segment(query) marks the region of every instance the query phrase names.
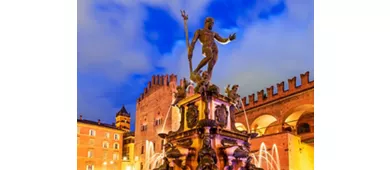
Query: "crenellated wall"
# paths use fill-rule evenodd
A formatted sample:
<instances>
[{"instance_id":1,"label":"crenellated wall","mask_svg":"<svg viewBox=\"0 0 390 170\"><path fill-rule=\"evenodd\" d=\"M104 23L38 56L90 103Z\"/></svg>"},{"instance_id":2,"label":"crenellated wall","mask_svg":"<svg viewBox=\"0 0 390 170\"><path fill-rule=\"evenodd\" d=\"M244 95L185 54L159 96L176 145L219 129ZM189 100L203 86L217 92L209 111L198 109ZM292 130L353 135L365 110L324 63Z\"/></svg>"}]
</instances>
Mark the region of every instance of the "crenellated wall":
<instances>
[{"instance_id":1,"label":"crenellated wall","mask_svg":"<svg viewBox=\"0 0 390 170\"><path fill-rule=\"evenodd\" d=\"M144 91L137 100L137 103L141 102L144 98L153 92L163 87L171 86L172 83L175 84L177 83L177 75L171 74L172 75L165 74L167 75L153 75L151 80L149 81L147 85L144 89Z\"/></svg>"},{"instance_id":2,"label":"crenellated wall","mask_svg":"<svg viewBox=\"0 0 390 170\"><path fill-rule=\"evenodd\" d=\"M255 94L254 93L246 97L242 97L242 103L244 103L247 110L251 108L256 107L263 104L278 100L281 98L297 93L298 93L306 89L313 88L314 86L314 81L309 81L309 73L308 71L305 73L300 75L301 81L301 85L298 86L296 82L296 77L294 77L290 79L288 79L288 89L284 91L285 87L285 83L284 81L279 83L277 83L277 91L278 92L274 93L274 86L269 86L271 87L266 88L266 93L262 90L258 91L257 94L257 100L255 100ZM249 99L249 101L246 100Z\"/></svg>"},{"instance_id":3,"label":"crenellated wall","mask_svg":"<svg viewBox=\"0 0 390 170\"><path fill-rule=\"evenodd\" d=\"M251 130L255 127L255 122L261 121L257 118L263 117L265 115L271 115L278 122L268 122L271 123L276 124L281 126L285 121L290 121L293 119L299 119L300 116L309 112L315 112L307 110L313 110L314 106L314 81L309 81L309 72L304 72L306 73L300 75L301 83L300 85L297 85L297 78L295 77L288 79L287 83L283 82L277 83L277 89L276 94L273 88L273 86L266 88L267 92L266 94L263 89L257 93L258 98L259 99L255 100L255 93L241 99L245 104L245 108L249 125ZM247 125L245 116L243 111L239 111L241 112L236 113L236 122L241 123L246 126ZM292 113L303 111L305 112L295 114L291 117ZM288 82L288 89L286 90L285 86ZM260 124L264 125L264 121ZM249 100L247 103L247 97Z\"/></svg>"}]
</instances>

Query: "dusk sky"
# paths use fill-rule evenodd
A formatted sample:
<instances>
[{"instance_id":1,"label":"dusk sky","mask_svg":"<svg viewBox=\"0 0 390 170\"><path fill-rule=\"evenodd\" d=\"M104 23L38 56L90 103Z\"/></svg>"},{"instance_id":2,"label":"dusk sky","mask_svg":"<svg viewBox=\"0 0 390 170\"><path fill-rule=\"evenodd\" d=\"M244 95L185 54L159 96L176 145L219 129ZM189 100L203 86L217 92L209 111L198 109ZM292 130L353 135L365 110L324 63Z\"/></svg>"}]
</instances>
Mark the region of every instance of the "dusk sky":
<instances>
[{"instance_id":1,"label":"dusk sky","mask_svg":"<svg viewBox=\"0 0 390 170\"><path fill-rule=\"evenodd\" d=\"M226 45L218 44L219 50L219 58L215 67L212 81L223 89L228 84L240 84L240 96L246 96L278 83L292 77L297 76L297 82L300 83L299 75L310 70L310 80L313 80L314 71L314 31L313 0L184 0L78 0L78 23L78 80L77 116L82 114L84 118L97 121L99 119L109 124L115 121L115 114L123 104L132 115L132 130L134 127L136 100L142 92L147 83L154 74L177 74L179 78L189 77L188 59L186 51L184 25L179 11L184 8L189 16L189 35L191 40L195 30L203 27L204 19L208 16L215 18L214 30L224 37L236 32L237 39ZM194 69L202 58L199 41L194 49L193 64Z\"/></svg>"}]
</instances>

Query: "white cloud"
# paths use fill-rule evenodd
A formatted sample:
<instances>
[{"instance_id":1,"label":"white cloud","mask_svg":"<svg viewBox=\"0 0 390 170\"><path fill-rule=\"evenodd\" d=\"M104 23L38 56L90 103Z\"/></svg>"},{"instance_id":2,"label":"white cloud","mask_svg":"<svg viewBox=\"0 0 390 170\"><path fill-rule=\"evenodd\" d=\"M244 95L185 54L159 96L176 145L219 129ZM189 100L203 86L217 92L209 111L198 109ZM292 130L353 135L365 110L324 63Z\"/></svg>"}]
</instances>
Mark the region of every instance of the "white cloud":
<instances>
[{"instance_id":1,"label":"white cloud","mask_svg":"<svg viewBox=\"0 0 390 170\"><path fill-rule=\"evenodd\" d=\"M286 3L288 12L281 16L274 17L269 21L258 21L247 26L245 32L241 34L237 34L237 40L225 45L219 45L220 54L216 66L214 67L213 82L223 88L228 84L240 84L240 93L242 97L273 85L276 90L276 83L283 81L287 81L287 79L295 76L299 79L299 74L309 71L311 72L311 77L313 77L314 63L314 55L313 51L314 47L312 14L313 6L308 3L305 5L296 5L294 3ZM165 56L161 64L167 67L170 72L177 72L180 77L189 75L188 60L186 55L185 44L179 43L174 49L171 56ZM194 50L193 67L195 68L202 58L199 42ZM229 36L224 30L221 36Z\"/></svg>"},{"instance_id":2,"label":"white cloud","mask_svg":"<svg viewBox=\"0 0 390 170\"><path fill-rule=\"evenodd\" d=\"M117 81L122 81L129 73L144 73L150 71L151 67L149 63L150 59L147 52L151 50L152 47L143 39L143 34L142 23L145 17L143 9L139 7L139 4L120 4L126 6L128 14L120 16L114 12L99 12L98 15L92 6L98 1L86 0L84 1L78 1L78 63L79 71L84 72L99 72L111 79ZM110 26L109 21L113 19L121 26L114 30Z\"/></svg>"},{"instance_id":3,"label":"white cloud","mask_svg":"<svg viewBox=\"0 0 390 170\"><path fill-rule=\"evenodd\" d=\"M152 71L151 56L156 53L157 47L148 43L144 38L143 22L147 19L145 8L140 4L143 3L156 7L163 8L169 12L179 23L183 23L180 14L180 10L185 9L190 15L190 24L198 20L204 11L202 10L209 2L208 0L192 1L183 2L179 1L147 0L138 1L118 0L82 0L78 2L77 16L78 26L78 71L84 75L89 73L102 75L110 85L122 82L131 74L146 74ZM115 114L118 108L113 107L112 103L108 100L97 96L107 89L107 85L99 85L95 84L90 87L79 87L78 102L78 112L94 119L98 119L98 113ZM96 12L96 4L107 4L110 3L115 3L125 9L125 14L115 11L104 11ZM113 20L120 27L109 27ZM132 82L134 85L138 82ZM134 108L134 106L129 107Z\"/></svg>"},{"instance_id":4,"label":"white cloud","mask_svg":"<svg viewBox=\"0 0 390 170\"><path fill-rule=\"evenodd\" d=\"M155 6L166 9L169 13L170 13L171 17L175 18L179 23L183 22L182 16L181 18L180 10L185 10L189 17L188 23L190 27L191 26L197 24L198 21L201 16L206 12L206 9L207 5L212 1L210 0L185 0L187 1L181 0L169 0L171 1L163 0L143 0L141 1L150 5Z\"/></svg>"}]
</instances>

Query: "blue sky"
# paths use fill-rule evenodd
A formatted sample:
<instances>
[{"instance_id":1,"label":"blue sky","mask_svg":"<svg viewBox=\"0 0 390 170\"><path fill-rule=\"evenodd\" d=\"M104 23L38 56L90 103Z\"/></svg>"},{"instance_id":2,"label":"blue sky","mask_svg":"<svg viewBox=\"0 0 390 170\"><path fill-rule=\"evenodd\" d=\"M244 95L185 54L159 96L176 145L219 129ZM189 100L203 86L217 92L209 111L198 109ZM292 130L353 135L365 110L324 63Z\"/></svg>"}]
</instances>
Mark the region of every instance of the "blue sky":
<instances>
[{"instance_id":1,"label":"blue sky","mask_svg":"<svg viewBox=\"0 0 390 170\"><path fill-rule=\"evenodd\" d=\"M143 91L144 87L154 74L176 74L180 77L188 77L188 60L186 56L185 37L182 19L180 15L180 9L185 9L189 17L189 34L191 39L195 30L202 27L205 17L210 16L215 18L215 25L214 30L224 37L232 33L237 32L237 39L229 44L225 45L219 45L219 57L213 76L213 82L221 87L231 84L240 84L240 95L245 96L295 76L299 79L299 74L310 71L312 81L314 73L314 31L313 0L247 0L243 1L235 0L139 0L135 1L113 0L83 0L78 2L78 81L78 114L88 119L95 120L100 119L105 122L110 123L114 122L115 114L120 108L124 104L132 116L132 126L134 126L136 100ZM197 65L201 59L200 44L198 43L194 50L193 65Z\"/></svg>"}]
</instances>

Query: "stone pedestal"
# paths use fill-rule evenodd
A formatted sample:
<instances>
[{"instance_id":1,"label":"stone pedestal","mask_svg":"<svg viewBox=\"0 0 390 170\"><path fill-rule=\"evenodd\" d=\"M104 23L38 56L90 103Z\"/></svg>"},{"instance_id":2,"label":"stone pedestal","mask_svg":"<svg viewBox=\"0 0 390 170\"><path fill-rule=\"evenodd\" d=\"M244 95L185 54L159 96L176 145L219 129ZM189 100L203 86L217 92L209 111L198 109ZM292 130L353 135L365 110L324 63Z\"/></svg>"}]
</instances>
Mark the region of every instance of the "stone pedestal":
<instances>
[{"instance_id":1,"label":"stone pedestal","mask_svg":"<svg viewBox=\"0 0 390 170\"><path fill-rule=\"evenodd\" d=\"M231 99L219 94L210 94L206 96L195 93L177 103L176 107L180 115L180 122L177 128L165 135L159 135L166 139L165 150L168 163L172 169L179 170L183 169L194 170L212 169L212 170L235 169L244 169L240 166L245 165L244 161L248 158L250 145L247 141L255 135L239 131L235 128L234 113L234 106ZM246 169L247 165L243 168Z\"/></svg>"}]
</instances>

